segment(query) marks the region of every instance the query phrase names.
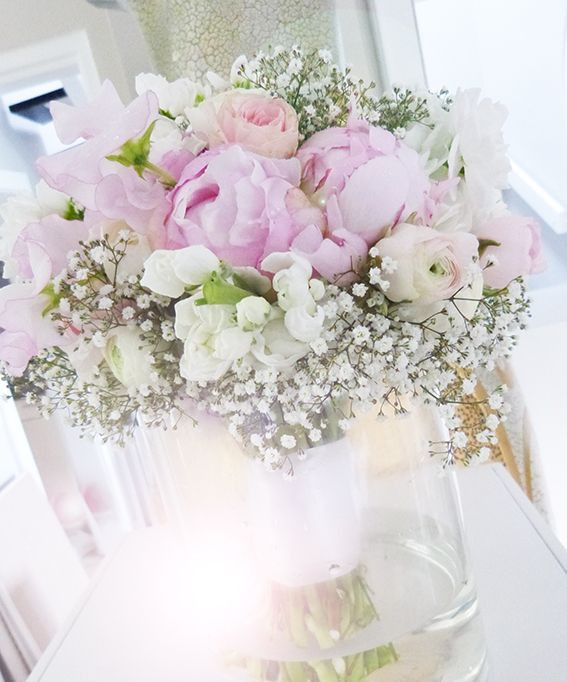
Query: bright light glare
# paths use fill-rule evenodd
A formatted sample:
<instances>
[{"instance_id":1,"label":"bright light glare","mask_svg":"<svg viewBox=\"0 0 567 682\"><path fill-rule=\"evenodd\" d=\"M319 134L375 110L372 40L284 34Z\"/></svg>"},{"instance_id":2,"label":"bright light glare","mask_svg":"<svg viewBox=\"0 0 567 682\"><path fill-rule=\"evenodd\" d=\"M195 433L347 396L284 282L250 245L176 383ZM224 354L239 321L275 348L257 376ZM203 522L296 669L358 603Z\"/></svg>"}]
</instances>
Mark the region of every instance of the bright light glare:
<instances>
[{"instance_id":1,"label":"bright light glare","mask_svg":"<svg viewBox=\"0 0 567 682\"><path fill-rule=\"evenodd\" d=\"M191 538L188 561L189 566L186 576L187 597L191 611L191 621L212 632L229 635L239 631L247 623L253 622L261 601L262 586L249 545L245 539L228 529L223 532L211 532Z\"/></svg>"}]
</instances>

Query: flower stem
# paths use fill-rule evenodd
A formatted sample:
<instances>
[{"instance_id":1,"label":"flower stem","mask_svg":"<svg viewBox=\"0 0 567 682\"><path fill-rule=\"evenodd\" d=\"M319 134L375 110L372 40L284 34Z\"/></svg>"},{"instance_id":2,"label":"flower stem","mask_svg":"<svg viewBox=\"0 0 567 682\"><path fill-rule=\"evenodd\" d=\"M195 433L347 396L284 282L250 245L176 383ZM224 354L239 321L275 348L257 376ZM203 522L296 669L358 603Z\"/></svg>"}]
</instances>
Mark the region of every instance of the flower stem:
<instances>
[{"instance_id":1,"label":"flower stem","mask_svg":"<svg viewBox=\"0 0 567 682\"><path fill-rule=\"evenodd\" d=\"M160 167L153 163L148 160L144 163L144 167L151 172L154 173L163 184L168 187L173 188L177 183L176 179L169 173Z\"/></svg>"}]
</instances>

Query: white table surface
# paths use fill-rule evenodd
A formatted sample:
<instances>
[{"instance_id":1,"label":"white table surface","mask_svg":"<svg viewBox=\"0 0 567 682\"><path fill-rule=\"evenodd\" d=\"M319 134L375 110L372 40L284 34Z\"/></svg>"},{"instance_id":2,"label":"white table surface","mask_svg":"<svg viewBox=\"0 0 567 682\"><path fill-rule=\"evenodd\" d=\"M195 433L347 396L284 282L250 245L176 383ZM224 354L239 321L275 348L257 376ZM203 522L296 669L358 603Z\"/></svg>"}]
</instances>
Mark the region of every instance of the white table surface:
<instances>
[{"instance_id":1,"label":"white table surface","mask_svg":"<svg viewBox=\"0 0 567 682\"><path fill-rule=\"evenodd\" d=\"M567 554L506 472L499 465L465 471L460 478L469 545L478 586L489 651L489 682L565 682L567 678ZM172 550L172 539L163 530L155 528L134 532L105 565L89 593L64 630L51 644L27 682L210 682L196 679L191 672L187 643L196 636L189 628L180 596L184 577L176 572L176 561L166 561Z\"/></svg>"}]
</instances>

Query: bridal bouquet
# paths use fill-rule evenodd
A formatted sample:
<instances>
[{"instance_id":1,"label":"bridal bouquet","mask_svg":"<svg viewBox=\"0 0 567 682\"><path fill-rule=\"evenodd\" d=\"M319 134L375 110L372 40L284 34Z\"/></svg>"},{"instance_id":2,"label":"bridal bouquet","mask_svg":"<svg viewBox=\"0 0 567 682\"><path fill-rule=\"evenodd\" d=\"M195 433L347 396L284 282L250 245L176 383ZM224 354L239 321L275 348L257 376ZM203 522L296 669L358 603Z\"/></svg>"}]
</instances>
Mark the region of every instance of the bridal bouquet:
<instances>
[{"instance_id":1,"label":"bridal bouquet","mask_svg":"<svg viewBox=\"0 0 567 682\"><path fill-rule=\"evenodd\" d=\"M486 459L499 422L507 416L503 386L487 397L482 424L461 424L456 406L473 401L477 369L490 368L510 353L529 313L523 277L542 268L538 226L530 219L511 215L503 199L509 166L502 138L503 109L474 90L435 94L396 87L382 96L332 63L329 52L294 48L237 60L228 81L211 73L207 84L143 74L136 80L137 97L125 107L108 81L94 102L75 107L55 102L50 106L58 136L68 149L37 161L41 178L35 197L15 197L4 204L1 255L10 284L0 291L0 358L11 386L46 413L65 408L75 426L106 439L122 442L138 423L168 428L183 415L217 415L246 452L270 468L293 474L307 452L318 451L334 482L350 475L334 448L354 416L373 409L378 415L404 412L409 402L439 405L452 437L430 447L444 461ZM297 644L330 647L377 618L354 547L350 564L331 579L313 573L308 587L280 575L273 602ZM398 657L392 646L387 645L318 665L272 663L258 671L264 680L359 680ZM332 518L345 523L350 502L346 483L325 503ZM282 501L290 536L306 521ZM270 499L287 499L274 481Z\"/></svg>"},{"instance_id":2,"label":"bridal bouquet","mask_svg":"<svg viewBox=\"0 0 567 682\"><path fill-rule=\"evenodd\" d=\"M13 197L3 206L2 257L10 284L0 291L0 357L9 375L44 412L66 407L74 424L91 433L121 441L138 416L150 424L170 424L172 416L196 407L224 417L232 434L272 468L282 466L290 453L308 448L345 430L352 415L370 408L403 410L402 397L440 404L453 434L452 444L471 458L486 456L504 405L501 391L489 397L489 417L473 434L460 426L454 407L473 392L477 368L490 368L509 353L529 312L522 277L541 268L539 230L532 220L511 215L501 197L509 167L502 138L503 108L472 91L432 94L397 88L381 97L332 63L326 50L306 54L298 48L236 61L229 82L211 74L207 85L146 74L137 77L138 98L125 107L109 81L93 103L76 107L54 102L51 108L58 137L70 148L36 163L42 177L35 197Z\"/></svg>"}]
</instances>

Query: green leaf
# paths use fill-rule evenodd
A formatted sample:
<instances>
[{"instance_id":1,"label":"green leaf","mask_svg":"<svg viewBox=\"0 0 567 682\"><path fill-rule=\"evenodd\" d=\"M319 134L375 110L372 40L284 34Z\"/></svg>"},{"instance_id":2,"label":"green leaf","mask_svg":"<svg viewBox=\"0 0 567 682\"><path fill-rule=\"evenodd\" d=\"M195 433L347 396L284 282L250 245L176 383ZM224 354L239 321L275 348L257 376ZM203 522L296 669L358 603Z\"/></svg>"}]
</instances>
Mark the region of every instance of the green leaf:
<instances>
[{"instance_id":1,"label":"green leaf","mask_svg":"<svg viewBox=\"0 0 567 682\"><path fill-rule=\"evenodd\" d=\"M47 296L49 300L47 304L42 311L42 317L44 317L50 313L50 312L58 307L61 297L61 295L55 292L53 283L49 282L42 290L41 293Z\"/></svg>"},{"instance_id":2,"label":"green leaf","mask_svg":"<svg viewBox=\"0 0 567 682\"><path fill-rule=\"evenodd\" d=\"M213 272L203 286L203 297L206 303L210 305L221 304L235 305L244 298L255 295L250 292L238 286L226 282L217 272ZM196 304L201 304L198 300Z\"/></svg>"},{"instance_id":3,"label":"green leaf","mask_svg":"<svg viewBox=\"0 0 567 682\"><path fill-rule=\"evenodd\" d=\"M479 256L482 257L488 247L494 246L498 247L501 246L501 243L497 241L489 239L479 239Z\"/></svg>"},{"instance_id":4,"label":"green leaf","mask_svg":"<svg viewBox=\"0 0 567 682\"><path fill-rule=\"evenodd\" d=\"M160 108L159 110L159 114L163 116L172 120L175 120L175 118L170 111Z\"/></svg>"},{"instance_id":5,"label":"green leaf","mask_svg":"<svg viewBox=\"0 0 567 682\"><path fill-rule=\"evenodd\" d=\"M85 209L76 204L71 197L68 201L66 208L62 216L66 220L70 220L68 221L77 220L81 221L84 219Z\"/></svg>"},{"instance_id":6,"label":"green leaf","mask_svg":"<svg viewBox=\"0 0 567 682\"><path fill-rule=\"evenodd\" d=\"M155 120L148 128L140 138L128 140L121 146L119 154L113 154L106 157L108 160L117 162L127 167L133 167L141 178L143 173L149 163L149 155L151 143L151 135L156 124Z\"/></svg>"}]
</instances>

